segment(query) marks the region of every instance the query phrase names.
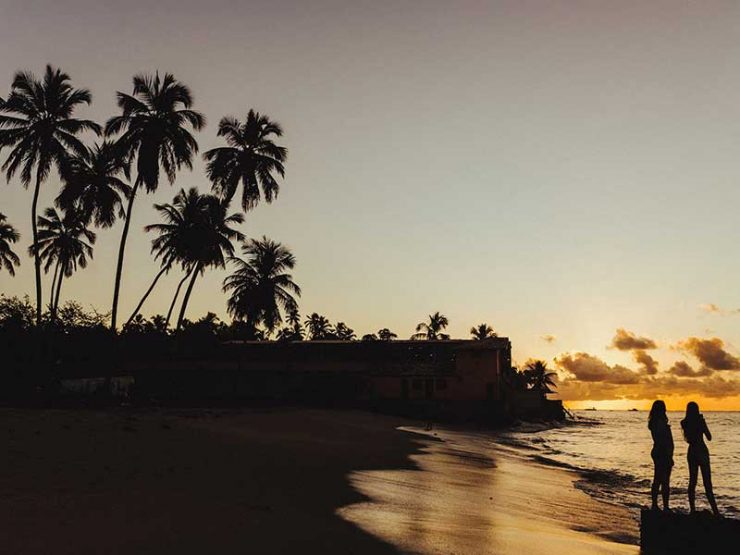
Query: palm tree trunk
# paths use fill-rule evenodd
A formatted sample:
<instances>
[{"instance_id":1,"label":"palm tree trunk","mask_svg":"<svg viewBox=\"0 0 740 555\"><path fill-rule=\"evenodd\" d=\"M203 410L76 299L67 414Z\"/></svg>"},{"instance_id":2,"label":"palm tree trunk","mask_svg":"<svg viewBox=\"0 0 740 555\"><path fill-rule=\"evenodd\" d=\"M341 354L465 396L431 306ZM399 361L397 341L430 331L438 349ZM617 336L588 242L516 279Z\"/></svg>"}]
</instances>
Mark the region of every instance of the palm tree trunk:
<instances>
[{"instance_id":1,"label":"palm tree trunk","mask_svg":"<svg viewBox=\"0 0 740 555\"><path fill-rule=\"evenodd\" d=\"M53 306L54 300L54 294L56 286L56 282L58 277L59 267L59 261L57 261L54 272L50 290L50 307Z\"/></svg>"},{"instance_id":2,"label":"palm tree trunk","mask_svg":"<svg viewBox=\"0 0 740 555\"><path fill-rule=\"evenodd\" d=\"M56 321L56 317L58 308L62 282L64 278L64 271L61 271L58 278L57 286L54 303L52 309L52 321Z\"/></svg>"},{"instance_id":3,"label":"palm tree trunk","mask_svg":"<svg viewBox=\"0 0 740 555\"><path fill-rule=\"evenodd\" d=\"M130 196L123 230L119 247L117 266L114 290L113 303L111 317L111 330L116 333L118 306L123 265L126 242L131 219L133 204L140 181L138 176Z\"/></svg>"},{"instance_id":4,"label":"palm tree trunk","mask_svg":"<svg viewBox=\"0 0 740 555\"><path fill-rule=\"evenodd\" d=\"M165 331L169 327L169 323L181 288L184 283L190 275L190 271L186 271L185 275L180 281L177 286L175 294L170 306L167 314L165 326Z\"/></svg>"},{"instance_id":5,"label":"palm tree trunk","mask_svg":"<svg viewBox=\"0 0 740 555\"><path fill-rule=\"evenodd\" d=\"M138 304L130 317L124 326L130 324L139 312L148 297L155 287L157 283L160 278L165 272L169 270L170 266L169 264L165 264L157 274L154 280Z\"/></svg>"},{"instance_id":6,"label":"palm tree trunk","mask_svg":"<svg viewBox=\"0 0 740 555\"><path fill-rule=\"evenodd\" d=\"M38 234L37 225L37 207L41 181L41 160L39 160L36 173L36 180L32 204L32 224L33 246L35 270L36 302L36 325L40 327L42 318L42 301L41 278L41 265L40 254L37 247L37 238Z\"/></svg>"},{"instance_id":7,"label":"palm tree trunk","mask_svg":"<svg viewBox=\"0 0 740 555\"><path fill-rule=\"evenodd\" d=\"M178 319L176 330L180 331L185 314L188 302L196 279L198 275L201 268L201 264L197 263L194 268L191 280L186 291L183 301Z\"/></svg>"}]
</instances>

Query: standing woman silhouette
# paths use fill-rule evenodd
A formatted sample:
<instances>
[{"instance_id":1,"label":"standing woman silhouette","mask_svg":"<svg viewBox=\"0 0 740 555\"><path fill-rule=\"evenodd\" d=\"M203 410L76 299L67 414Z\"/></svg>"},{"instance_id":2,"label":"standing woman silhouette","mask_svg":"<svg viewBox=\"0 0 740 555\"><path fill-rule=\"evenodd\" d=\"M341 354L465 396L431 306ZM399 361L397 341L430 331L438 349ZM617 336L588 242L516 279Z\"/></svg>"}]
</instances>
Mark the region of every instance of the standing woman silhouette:
<instances>
[{"instance_id":1,"label":"standing woman silhouette","mask_svg":"<svg viewBox=\"0 0 740 555\"><path fill-rule=\"evenodd\" d=\"M687 456L689 468L689 481L688 494L691 513L695 513L695 491L697 482L698 470L701 469L703 483L708 500L714 514L720 516L713 492L709 451L704 441L704 435L711 442L712 436L696 402L688 402L686 409L686 417L681 421L684 437L689 445Z\"/></svg>"},{"instance_id":2,"label":"standing woman silhouette","mask_svg":"<svg viewBox=\"0 0 740 555\"><path fill-rule=\"evenodd\" d=\"M658 509L658 493L661 492L664 510L669 511L670 487L670 476L674 463L673 459L674 445L671 429L667 418L665 402L661 400L655 400L650 410L648 426L651 432L653 443L651 454L654 464L654 475L651 490L653 511Z\"/></svg>"}]
</instances>

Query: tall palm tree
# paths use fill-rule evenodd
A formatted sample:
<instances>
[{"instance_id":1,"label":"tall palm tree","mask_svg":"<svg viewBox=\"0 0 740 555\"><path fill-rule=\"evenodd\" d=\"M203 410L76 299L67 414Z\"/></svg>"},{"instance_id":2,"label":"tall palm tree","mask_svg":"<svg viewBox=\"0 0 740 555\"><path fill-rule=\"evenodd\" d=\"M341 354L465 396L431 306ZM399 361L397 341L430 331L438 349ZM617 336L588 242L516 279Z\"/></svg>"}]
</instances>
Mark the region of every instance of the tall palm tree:
<instances>
[{"instance_id":1,"label":"tall palm tree","mask_svg":"<svg viewBox=\"0 0 740 555\"><path fill-rule=\"evenodd\" d=\"M231 293L227 303L228 312L236 319L246 320L249 334L253 332L257 325L262 324L269 334L282 322L282 312L288 313L293 326L299 318L297 310L298 306L296 298L301 295L301 289L294 281L289 271L295 267L296 259L288 248L263 236L260 240L252 239L241 247L246 259L233 257L228 261L237 267L224 281L223 290Z\"/></svg>"},{"instance_id":2,"label":"tall palm tree","mask_svg":"<svg viewBox=\"0 0 740 555\"><path fill-rule=\"evenodd\" d=\"M287 159L287 149L274 143L273 137L281 137L283 133L282 126L250 108L244 123L233 117L224 117L219 123L218 135L225 138L227 146L215 148L206 152L203 156L207 162L207 175L212 182L215 191L224 199L230 202L241 184L242 188L241 201L242 208L247 211L255 207L263 195L268 204L278 195L279 187L276 176L284 177L284 164Z\"/></svg>"},{"instance_id":3,"label":"tall palm tree","mask_svg":"<svg viewBox=\"0 0 740 555\"><path fill-rule=\"evenodd\" d=\"M205 117L191 109L193 102L192 94L188 87L178 81L169 72L161 80L158 73L154 76L138 75L133 78L133 94L117 92L117 102L122 111L121 115L113 117L106 123L105 136L119 136L115 144L122 158L131 163L135 160L136 178L129 197L119 249L115 280L111 322L112 330L116 329L120 288L126 242L135 198L139 188L143 186L148 194L158 189L161 167L171 184L175 181L177 171L184 167L191 169L193 156L198 152L198 145L190 130L200 131L205 124Z\"/></svg>"},{"instance_id":4,"label":"tall palm tree","mask_svg":"<svg viewBox=\"0 0 740 555\"><path fill-rule=\"evenodd\" d=\"M332 336L333 332L332 326L327 318L317 313L313 313L309 316L308 316L304 323L311 338L311 340L321 340Z\"/></svg>"},{"instance_id":5,"label":"tall palm tree","mask_svg":"<svg viewBox=\"0 0 740 555\"><path fill-rule=\"evenodd\" d=\"M377 336L379 340L386 341L390 341L399 336L387 328L382 328L377 332Z\"/></svg>"},{"instance_id":6,"label":"tall palm tree","mask_svg":"<svg viewBox=\"0 0 740 555\"><path fill-rule=\"evenodd\" d=\"M52 283L50 305L52 318L55 317L59 303L62 282L65 277L70 277L79 267L84 269L87 265L87 259L93 256L93 245L96 239L95 233L87 229L84 219L78 214L74 212L68 212L61 216L54 208L47 208L38 220L39 231L36 246L31 247L32 254L37 254L44 263L44 270L47 274L53 265L55 267Z\"/></svg>"},{"instance_id":7,"label":"tall palm tree","mask_svg":"<svg viewBox=\"0 0 740 555\"><path fill-rule=\"evenodd\" d=\"M26 188L35 180L31 212L33 246L38 242L37 207L41 184L48 177L54 165L58 167L61 160L71 154L82 154L86 149L77 136L84 131L100 132L100 127L93 121L73 118L75 111L81 104L91 104L91 93L86 89L76 89L71 85L69 75L47 64L43 77L39 79L30 72L21 71L15 74L9 96L0 105L0 153L5 146L12 149L2 167L8 182L19 171L22 185ZM40 325L42 313L41 262L38 249L33 249L34 257L36 293L36 324Z\"/></svg>"},{"instance_id":8,"label":"tall palm tree","mask_svg":"<svg viewBox=\"0 0 740 555\"><path fill-rule=\"evenodd\" d=\"M548 370L546 362L539 360L535 360L527 363L523 372L525 378L531 389L541 392L544 395L554 392L552 388L558 387L554 380L556 373Z\"/></svg>"},{"instance_id":9,"label":"tall palm tree","mask_svg":"<svg viewBox=\"0 0 740 555\"><path fill-rule=\"evenodd\" d=\"M411 337L414 339L437 340L446 340L450 338L448 334L441 333L449 324L447 317L438 312L436 312L428 316L428 321L419 323L416 327L416 333Z\"/></svg>"},{"instance_id":10,"label":"tall palm tree","mask_svg":"<svg viewBox=\"0 0 740 555\"><path fill-rule=\"evenodd\" d=\"M470 333L473 338L477 340L483 340L497 337L497 333L493 329L492 327L485 323L482 323L477 326L471 327Z\"/></svg>"},{"instance_id":11,"label":"tall palm tree","mask_svg":"<svg viewBox=\"0 0 740 555\"><path fill-rule=\"evenodd\" d=\"M13 226L6 222L6 216L0 212L0 268L5 267L8 272L13 276L15 275L15 266L20 266L20 258L12 251L11 244L15 243L19 240L20 236Z\"/></svg>"},{"instance_id":12,"label":"tall palm tree","mask_svg":"<svg viewBox=\"0 0 740 555\"><path fill-rule=\"evenodd\" d=\"M175 197L172 204L155 204L155 209L163 216L165 223L146 226L146 231L154 231L159 235L153 242L153 251L161 254L165 266L178 261L189 274L189 283L182 302L176 329L181 328L192 291L197 277L205 272L207 267L224 267L227 258L233 257L234 247L231 241L244 239L243 234L229 226L242 223L244 219L242 214L238 213L228 215L228 206L215 196L207 194L200 194L194 187L186 191L182 189Z\"/></svg>"},{"instance_id":13,"label":"tall palm tree","mask_svg":"<svg viewBox=\"0 0 740 555\"><path fill-rule=\"evenodd\" d=\"M125 215L123 200L128 198L132 189L120 176L129 179L129 165L120 157L114 144L105 140L102 144L96 144L91 148L85 148L82 153L63 159L60 165L60 175L63 181L63 186L55 202L57 206L65 210L72 209L81 214L84 219L92 221L96 226L103 228L111 227L117 218Z\"/></svg>"}]
</instances>

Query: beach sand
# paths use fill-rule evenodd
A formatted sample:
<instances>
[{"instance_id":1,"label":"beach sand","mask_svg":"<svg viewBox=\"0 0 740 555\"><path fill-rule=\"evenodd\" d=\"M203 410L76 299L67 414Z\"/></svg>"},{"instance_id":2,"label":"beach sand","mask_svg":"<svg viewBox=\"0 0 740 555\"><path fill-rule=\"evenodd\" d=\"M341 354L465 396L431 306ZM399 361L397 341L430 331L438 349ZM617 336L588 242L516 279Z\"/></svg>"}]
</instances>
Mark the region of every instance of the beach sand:
<instances>
[{"instance_id":1,"label":"beach sand","mask_svg":"<svg viewBox=\"0 0 740 555\"><path fill-rule=\"evenodd\" d=\"M626 539L636 527L625 509L599 503L573 487L574 475L563 470L541 466L490 444L475 450L453 433L438 432L438 437L416 434L411 421L362 412L289 409L251 410L37 410L1 409L0 437L7 455L0 460L0 551L15 554L100 554L307 553L336 554L447 553L521 555L525 553L637 553L638 547L609 541L608 537Z\"/></svg>"}]
</instances>

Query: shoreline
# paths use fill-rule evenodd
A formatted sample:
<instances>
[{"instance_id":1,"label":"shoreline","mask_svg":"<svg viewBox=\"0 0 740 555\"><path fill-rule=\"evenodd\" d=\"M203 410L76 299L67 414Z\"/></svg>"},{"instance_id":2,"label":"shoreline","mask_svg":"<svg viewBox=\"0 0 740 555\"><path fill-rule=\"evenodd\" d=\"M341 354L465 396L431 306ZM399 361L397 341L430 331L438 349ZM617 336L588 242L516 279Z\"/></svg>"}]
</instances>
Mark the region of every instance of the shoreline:
<instances>
[{"instance_id":1,"label":"shoreline","mask_svg":"<svg viewBox=\"0 0 740 555\"><path fill-rule=\"evenodd\" d=\"M607 540L621 538L602 526L616 511L575 488L572 473L538 465L499 446L469 447L471 434L440 430L425 435L414 421L371 413L284 408L274 409L40 410L0 409L0 438L8 447L8 455L0 464L0 518L10 525L2 540L9 552L21 554L152 553L310 553L502 553L637 553L637 547Z\"/></svg>"}]
</instances>

